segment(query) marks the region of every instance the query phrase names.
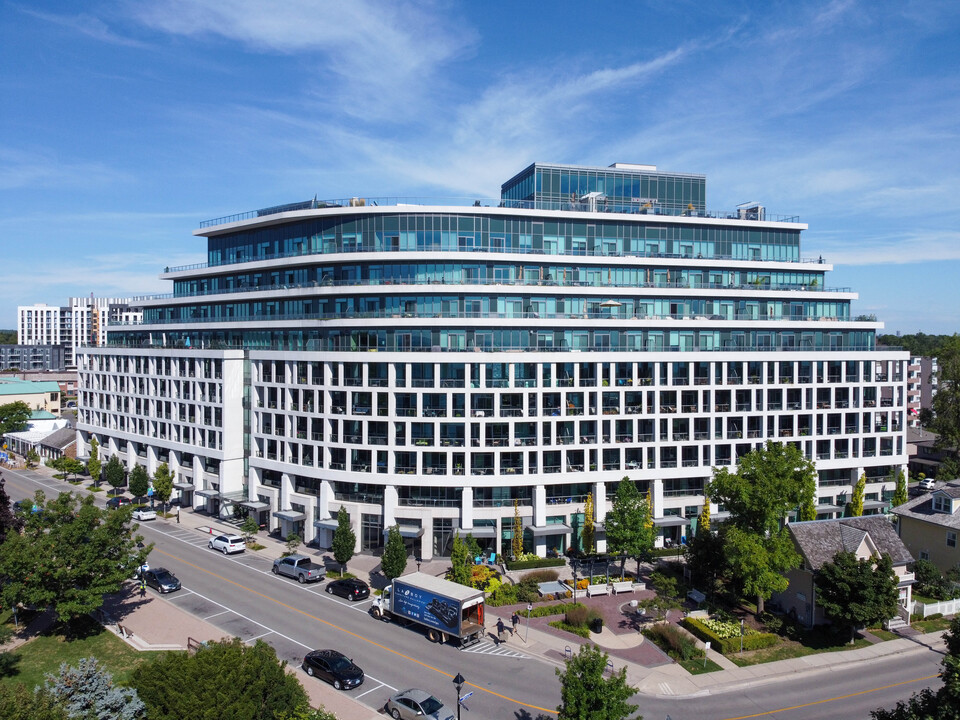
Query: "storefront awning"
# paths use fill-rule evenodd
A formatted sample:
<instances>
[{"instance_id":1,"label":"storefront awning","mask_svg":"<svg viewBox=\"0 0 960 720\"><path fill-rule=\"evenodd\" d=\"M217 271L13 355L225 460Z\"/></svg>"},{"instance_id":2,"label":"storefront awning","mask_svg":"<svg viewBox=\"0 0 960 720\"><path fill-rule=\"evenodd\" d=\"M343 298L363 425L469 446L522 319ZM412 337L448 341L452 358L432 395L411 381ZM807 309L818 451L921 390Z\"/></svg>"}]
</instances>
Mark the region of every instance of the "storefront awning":
<instances>
[{"instance_id":1,"label":"storefront awning","mask_svg":"<svg viewBox=\"0 0 960 720\"><path fill-rule=\"evenodd\" d=\"M314 527L317 529L336 530L339 526L338 520L335 518L331 518L329 519L322 519L314 521Z\"/></svg>"},{"instance_id":2,"label":"storefront awning","mask_svg":"<svg viewBox=\"0 0 960 720\"><path fill-rule=\"evenodd\" d=\"M261 511L270 508L270 504L259 501L254 501L248 500L239 503L241 507L243 507L253 511Z\"/></svg>"},{"instance_id":3,"label":"storefront awning","mask_svg":"<svg viewBox=\"0 0 960 720\"><path fill-rule=\"evenodd\" d=\"M218 489L205 489L201 490L197 490L196 495L206 498L215 498L219 497L220 493Z\"/></svg>"},{"instance_id":4,"label":"storefront awning","mask_svg":"<svg viewBox=\"0 0 960 720\"><path fill-rule=\"evenodd\" d=\"M555 523L542 526L528 526L528 528L534 537L539 537L553 535L566 535L572 533L572 529L569 525L561 523Z\"/></svg>"},{"instance_id":5,"label":"storefront awning","mask_svg":"<svg viewBox=\"0 0 960 720\"><path fill-rule=\"evenodd\" d=\"M470 534L475 538L496 538L497 535L496 526L475 526L472 528L459 528L455 531L463 538Z\"/></svg>"},{"instance_id":6,"label":"storefront awning","mask_svg":"<svg viewBox=\"0 0 960 720\"><path fill-rule=\"evenodd\" d=\"M881 509L889 507L889 501L881 500L864 500L863 505L864 509Z\"/></svg>"},{"instance_id":7,"label":"storefront awning","mask_svg":"<svg viewBox=\"0 0 960 720\"><path fill-rule=\"evenodd\" d=\"M418 538L422 536L424 532L423 527L408 525L398 525L400 535L405 538ZM384 535L388 534L390 528L384 528Z\"/></svg>"},{"instance_id":8,"label":"storefront awning","mask_svg":"<svg viewBox=\"0 0 960 720\"><path fill-rule=\"evenodd\" d=\"M843 510L843 507L838 505L825 504L823 505L818 505L816 508L817 513L825 513L838 512Z\"/></svg>"},{"instance_id":9,"label":"storefront awning","mask_svg":"<svg viewBox=\"0 0 960 720\"><path fill-rule=\"evenodd\" d=\"M274 511L273 516L289 522L298 522L306 519L305 513L291 510L284 510L280 511Z\"/></svg>"},{"instance_id":10,"label":"storefront awning","mask_svg":"<svg viewBox=\"0 0 960 720\"><path fill-rule=\"evenodd\" d=\"M655 526L664 527L677 527L686 525L689 523L689 519L677 516L667 516L660 518L654 518L653 522Z\"/></svg>"},{"instance_id":11,"label":"storefront awning","mask_svg":"<svg viewBox=\"0 0 960 720\"><path fill-rule=\"evenodd\" d=\"M191 491L195 488L192 482L177 482L173 484L174 488L181 491Z\"/></svg>"}]
</instances>

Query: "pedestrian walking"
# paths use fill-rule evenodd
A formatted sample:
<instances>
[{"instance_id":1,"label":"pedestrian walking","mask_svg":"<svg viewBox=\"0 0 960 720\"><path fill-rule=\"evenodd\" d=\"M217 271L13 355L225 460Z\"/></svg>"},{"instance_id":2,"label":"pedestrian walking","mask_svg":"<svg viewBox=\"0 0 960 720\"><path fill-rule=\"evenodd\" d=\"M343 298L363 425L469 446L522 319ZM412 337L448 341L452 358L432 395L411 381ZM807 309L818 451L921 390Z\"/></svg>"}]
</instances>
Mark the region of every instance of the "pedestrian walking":
<instances>
[{"instance_id":1,"label":"pedestrian walking","mask_svg":"<svg viewBox=\"0 0 960 720\"><path fill-rule=\"evenodd\" d=\"M176 520L177 524L180 524L180 509L179 505L177 509Z\"/></svg>"},{"instance_id":2,"label":"pedestrian walking","mask_svg":"<svg viewBox=\"0 0 960 720\"><path fill-rule=\"evenodd\" d=\"M497 631L497 644L499 645L505 641L505 626L502 618L498 618L497 625L496 623Z\"/></svg>"},{"instance_id":3,"label":"pedestrian walking","mask_svg":"<svg viewBox=\"0 0 960 720\"><path fill-rule=\"evenodd\" d=\"M519 616L515 610L511 617L511 622L512 626L511 633L512 635L516 635L518 625L520 620Z\"/></svg>"},{"instance_id":4,"label":"pedestrian walking","mask_svg":"<svg viewBox=\"0 0 960 720\"><path fill-rule=\"evenodd\" d=\"M141 577L140 584L140 597L142 598L146 596L146 586L147 588L145 577Z\"/></svg>"}]
</instances>

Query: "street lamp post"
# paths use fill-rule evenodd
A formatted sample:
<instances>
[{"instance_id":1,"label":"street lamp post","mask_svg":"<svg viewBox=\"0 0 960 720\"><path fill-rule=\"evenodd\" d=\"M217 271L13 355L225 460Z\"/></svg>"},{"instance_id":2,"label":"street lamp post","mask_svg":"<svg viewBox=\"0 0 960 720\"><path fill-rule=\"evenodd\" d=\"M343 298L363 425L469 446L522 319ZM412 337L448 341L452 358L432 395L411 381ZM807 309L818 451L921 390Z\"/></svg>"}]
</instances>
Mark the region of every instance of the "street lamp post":
<instances>
[{"instance_id":1,"label":"street lamp post","mask_svg":"<svg viewBox=\"0 0 960 720\"><path fill-rule=\"evenodd\" d=\"M530 614L533 608L532 603L528 603L527 608L527 621L524 642L527 643L529 632L529 624Z\"/></svg>"},{"instance_id":2,"label":"street lamp post","mask_svg":"<svg viewBox=\"0 0 960 720\"><path fill-rule=\"evenodd\" d=\"M745 619L741 618L740 623L740 653L742 656L743 648L744 625L744 620Z\"/></svg>"},{"instance_id":3,"label":"street lamp post","mask_svg":"<svg viewBox=\"0 0 960 720\"><path fill-rule=\"evenodd\" d=\"M456 687L457 695L457 720L460 720L461 710L461 691L464 684L465 680L462 675L458 672L453 681Z\"/></svg>"}]
</instances>

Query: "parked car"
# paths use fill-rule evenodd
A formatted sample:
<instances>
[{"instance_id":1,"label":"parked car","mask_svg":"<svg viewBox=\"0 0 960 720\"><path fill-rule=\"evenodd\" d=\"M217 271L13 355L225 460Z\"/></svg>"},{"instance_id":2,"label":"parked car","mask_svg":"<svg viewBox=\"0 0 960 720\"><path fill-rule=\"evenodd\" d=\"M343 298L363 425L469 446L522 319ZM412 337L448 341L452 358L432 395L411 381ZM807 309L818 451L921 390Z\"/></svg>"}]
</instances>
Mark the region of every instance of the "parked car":
<instances>
[{"instance_id":1,"label":"parked car","mask_svg":"<svg viewBox=\"0 0 960 720\"><path fill-rule=\"evenodd\" d=\"M419 720L423 718L431 718L435 720L455 720L455 713L429 693L419 689L408 689L397 693L390 697L386 704L386 711L396 720Z\"/></svg>"},{"instance_id":2,"label":"parked car","mask_svg":"<svg viewBox=\"0 0 960 720\"><path fill-rule=\"evenodd\" d=\"M301 583L319 581L323 580L326 574L324 566L314 563L306 556L295 554L274 560L272 570L273 574L282 575L294 578Z\"/></svg>"},{"instance_id":3,"label":"parked car","mask_svg":"<svg viewBox=\"0 0 960 720\"><path fill-rule=\"evenodd\" d=\"M208 548L220 551L225 555L232 553L237 553L244 552L246 548L245 542L241 536L237 535L220 535L208 541Z\"/></svg>"},{"instance_id":4,"label":"parked car","mask_svg":"<svg viewBox=\"0 0 960 720\"><path fill-rule=\"evenodd\" d=\"M369 597L370 593L369 586L364 581L354 578L345 578L333 581L326 586L326 592L337 595L352 601L362 600Z\"/></svg>"},{"instance_id":5,"label":"parked car","mask_svg":"<svg viewBox=\"0 0 960 720\"><path fill-rule=\"evenodd\" d=\"M162 567L148 569L142 573L147 586L154 588L162 594L171 592L181 589L181 582L169 571Z\"/></svg>"},{"instance_id":6,"label":"parked car","mask_svg":"<svg viewBox=\"0 0 960 720\"><path fill-rule=\"evenodd\" d=\"M115 496L110 498L106 502L106 507L109 509L115 509L132 504L132 500L130 498L123 496Z\"/></svg>"},{"instance_id":7,"label":"parked car","mask_svg":"<svg viewBox=\"0 0 960 720\"><path fill-rule=\"evenodd\" d=\"M332 684L336 690L341 690L355 688L362 684L364 679L364 672L352 660L336 650L326 649L310 651L304 658L303 666L308 675L312 677L318 677Z\"/></svg>"},{"instance_id":8,"label":"parked car","mask_svg":"<svg viewBox=\"0 0 960 720\"><path fill-rule=\"evenodd\" d=\"M132 519L139 521L155 520L157 517L155 510L145 507L141 507L134 510L132 514Z\"/></svg>"},{"instance_id":9,"label":"parked car","mask_svg":"<svg viewBox=\"0 0 960 720\"><path fill-rule=\"evenodd\" d=\"M935 484L935 480L932 478L925 478L920 480L918 486L920 490L925 492L934 490Z\"/></svg>"}]
</instances>

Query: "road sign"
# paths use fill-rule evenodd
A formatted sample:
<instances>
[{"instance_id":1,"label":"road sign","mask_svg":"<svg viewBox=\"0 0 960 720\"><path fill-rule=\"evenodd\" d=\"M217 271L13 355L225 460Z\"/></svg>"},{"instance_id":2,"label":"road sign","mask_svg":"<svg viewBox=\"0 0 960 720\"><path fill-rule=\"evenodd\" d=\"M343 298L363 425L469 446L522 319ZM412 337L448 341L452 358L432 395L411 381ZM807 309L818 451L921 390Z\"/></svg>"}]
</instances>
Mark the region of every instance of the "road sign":
<instances>
[{"instance_id":1,"label":"road sign","mask_svg":"<svg viewBox=\"0 0 960 720\"><path fill-rule=\"evenodd\" d=\"M459 701L461 705L463 702L464 701L474 694L474 691L471 691L466 694L462 696Z\"/></svg>"}]
</instances>

